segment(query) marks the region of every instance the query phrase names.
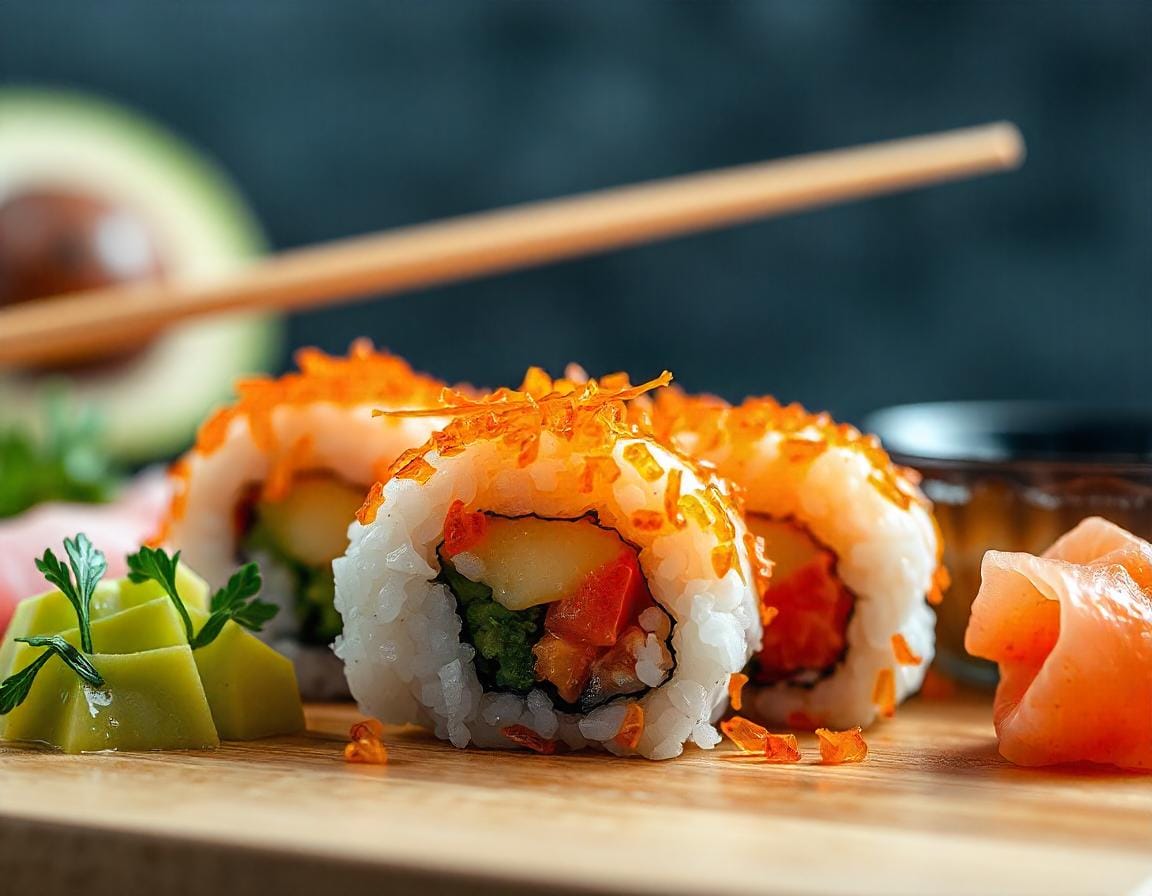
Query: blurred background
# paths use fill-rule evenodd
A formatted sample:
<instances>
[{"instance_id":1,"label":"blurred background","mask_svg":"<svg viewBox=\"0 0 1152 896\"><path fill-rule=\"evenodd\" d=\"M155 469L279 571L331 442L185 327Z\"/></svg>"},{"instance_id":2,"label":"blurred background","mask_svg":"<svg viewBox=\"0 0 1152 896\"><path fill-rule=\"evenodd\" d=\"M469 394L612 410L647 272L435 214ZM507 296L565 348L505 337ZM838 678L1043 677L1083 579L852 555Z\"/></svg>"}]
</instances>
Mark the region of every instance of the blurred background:
<instances>
[{"instance_id":1,"label":"blurred background","mask_svg":"<svg viewBox=\"0 0 1152 896\"><path fill-rule=\"evenodd\" d=\"M856 420L879 405L935 399L1022 397L1147 404L1152 362L1152 3L1127 0L1004 2L752 1L726 2L380 2L376 0L176 3L151 0L0 3L0 82L82 89L125 103L186 138L229 171L277 249L509 204L670 175L1001 119L1019 123L1030 153L1021 171L370 303L292 316L279 366L294 347L313 343L336 352L364 334L444 378L492 385L516 381L528 363L558 371L574 359L595 373L624 368L643 378L669 367L686 388L736 397L766 391Z\"/></svg>"}]
</instances>

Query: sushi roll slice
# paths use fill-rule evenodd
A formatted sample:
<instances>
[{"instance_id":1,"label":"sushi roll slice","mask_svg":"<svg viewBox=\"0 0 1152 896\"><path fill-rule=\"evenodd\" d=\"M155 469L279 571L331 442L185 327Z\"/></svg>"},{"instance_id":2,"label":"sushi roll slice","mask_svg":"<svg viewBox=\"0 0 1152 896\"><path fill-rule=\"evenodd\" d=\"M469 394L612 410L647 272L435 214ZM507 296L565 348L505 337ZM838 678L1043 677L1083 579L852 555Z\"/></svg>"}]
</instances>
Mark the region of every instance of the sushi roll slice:
<instances>
[{"instance_id":1,"label":"sushi roll slice","mask_svg":"<svg viewBox=\"0 0 1152 896\"><path fill-rule=\"evenodd\" d=\"M264 576L265 596L283 609L261 635L296 663L302 693L309 699L348 698L343 671L329 649L342 624L333 606L332 560L344 552L347 530L369 487L403 451L423 442L445 420L428 417L371 419L374 407L433 408L439 403L444 383L413 371L406 362L359 340L343 358L308 349L297 354L298 369L277 379L260 378L239 382L237 402L216 412L201 426L194 448L174 464L172 475L175 493L160 539L174 549L215 588L222 586L239 561L258 560Z\"/></svg>"},{"instance_id":2,"label":"sushi roll slice","mask_svg":"<svg viewBox=\"0 0 1152 896\"><path fill-rule=\"evenodd\" d=\"M760 639L757 580L765 571L751 550L755 543L716 477L626 422L625 401L668 381L668 375L633 389L623 375L577 383L531 370L521 391L502 390L478 402L457 400L450 424L420 448L405 454L372 490L349 534L349 550L334 563L337 607L345 623L335 651L344 661L350 689L364 711L388 723L417 723L459 747L558 749L602 748L617 754L663 759L679 755L688 741L709 749L721 740L712 723L724 706L730 676L743 669Z\"/></svg>"},{"instance_id":3,"label":"sushi roll slice","mask_svg":"<svg viewBox=\"0 0 1152 896\"><path fill-rule=\"evenodd\" d=\"M770 398L750 399L736 408L713 397L690 397L668 389L646 408L637 409L670 444L715 466L742 493L748 528L764 541L765 556L774 564L771 581L763 596L766 623L763 644L748 669L750 684L745 701L749 713L768 723L798 728L867 726L880 714L891 715L898 703L919 689L934 652L934 615L931 606L947 583L940 561L942 546L930 503L919 490L916 473L893 465L877 439L821 414L810 414L797 404L782 406Z\"/></svg>"}]
</instances>

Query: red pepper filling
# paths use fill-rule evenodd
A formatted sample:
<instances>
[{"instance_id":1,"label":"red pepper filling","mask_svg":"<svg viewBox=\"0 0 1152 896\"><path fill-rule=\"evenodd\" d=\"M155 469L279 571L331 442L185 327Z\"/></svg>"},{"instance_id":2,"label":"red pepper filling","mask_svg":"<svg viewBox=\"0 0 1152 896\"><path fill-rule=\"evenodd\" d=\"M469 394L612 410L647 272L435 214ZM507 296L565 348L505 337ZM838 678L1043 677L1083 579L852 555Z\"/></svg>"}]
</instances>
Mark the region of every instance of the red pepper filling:
<instances>
[{"instance_id":1,"label":"red pepper filling","mask_svg":"<svg viewBox=\"0 0 1152 896\"><path fill-rule=\"evenodd\" d=\"M474 567L474 580L491 588L494 600L513 613L544 610L541 634L531 648L535 680L550 684L564 703L592 706L618 694L636 693L646 688L636 669L649 635L639 623L639 617L655 604L640 566L637 551L613 531L599 526L593 519L553 520L531 517L509 518L467 509L458 503L451 508L445 523L442 551L465 576Z\"/></svg>"},{"instance_id":2,"label":"red pepper filling","mask_svg":"<svg viewBox=\"0 0 1152 896\"><path fill-rule=\"evenodd\" d=\"M775 564L770 586L762 598L765 605L777 611L775 617L765 630L762 649L754 660L753 677L757 682L767 684L788 680L811 683L831 670L842 658L847 646L847 629L856 598L838 578L835 553L819 542L798 523L749 514L748 523L752 531L765 539L766 554Z\"/></svg>"}]
</instances>

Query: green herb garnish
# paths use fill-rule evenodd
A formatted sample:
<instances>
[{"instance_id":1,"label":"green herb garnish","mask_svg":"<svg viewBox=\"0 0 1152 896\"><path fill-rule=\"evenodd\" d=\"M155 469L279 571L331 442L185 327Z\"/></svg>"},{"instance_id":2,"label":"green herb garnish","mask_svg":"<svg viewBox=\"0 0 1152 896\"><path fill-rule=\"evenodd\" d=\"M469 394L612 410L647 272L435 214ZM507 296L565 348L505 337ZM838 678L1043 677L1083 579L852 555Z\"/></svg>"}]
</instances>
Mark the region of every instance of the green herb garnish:
<instances>
[{"instance_id":1,"label":"green herb garnish","mask_svg":"<svg viewBox=\"0 0 1152 896\"><path fill-rule=\"evenodd\" d=\"M262 586L262 580L257 563L247 563L233 574L226 585L213 596L210 605L211 615L194 639L190 643L193 649L204 647L216 639L228 621L233 621L243 627L256 632L262 631L263 625L278 613L279 606L255 598Z\"/></svg>"},{"instance_id":2,"label":"green herb garnish","mask_svg":"<svg viewBox=\"0 0 1152 896\"><path fill-rule=\"evenodd\" d=\"M12 427L0 431L0 518L13 516L39 503L50 501L68 501L86 503L98 503L108 500L119 478L99 445L99 426L95 415L69 408L61 393L49 395L43 414L44 438L38 438L29 429Z\"/></svg>"},{"instance_id":3,"label":"green herb garnish","mask_svg":"<svg viewBox=\"0 0 1152 896\"><path fill-rule=\"evenodd\" d=\"M14 639L32 646L48 648L30 664L0 683L0 716L9 713L23 703L27 697L38 673L54 655L59 656L63 662L88 684L98 688L106 686L104 679L86 657L59 635L49 636L37 636Z\"/></svg>"},{"instance_id":4,"label":"green herb garnish","mask_svg":"<svg viewBox=\"0 0 1152 896\"><path fill-rule=\"evenodd\" d=\"M82 650L86 653L92 653L90 625L90 602L96 586L108 568L105 555L94 547L86 535L80 533L73 539L65 539L64 544L71 570L62 563L50 549L46 549L43 557L35 560L35 565L44 575L47 581L58 588L66 597L75 609L78 618Z\"/></svg>"},{"instance_id":5,"label":"green herb garnish","mask_svg":"<svg viewBox=\"0 0 1152 896\"><path fill-rule=\"evenodd\" d=\"M176 572L180 556L179 551L170 556L160 548L142 547L138 552L127 557L128 577L131 581L138 584L150 580L159 583L171 600L182 620L189 643L194 641L194 629L192 621L178 592L176 582Z\"/></svg>"},{"instance_id":6,"label":"green herb garnish","mask_svg":"<svg viewBox=\"0 0 1152 896\"><path fill-rule=\"evenodd\" d=\"M456 598L459 612L463 622L464 636L477 650L475 661L478 674L496 687L526 693L536 684L532 646L539 638L544 614L542 606L512 612L494 600L492 588L461 575L450 562L441 557L441 573L439 580L445 583Z\"/></svg>"},{"instance_id":7,"label":"green herb garnish","mask_svg":"<svg viewBox=\"0 0 1152 896\"><path fill-rule=\"evenodd\" d=\"M180 558L180 551L170 556L161 548L142 547L139 551L127 557L130 581L139 583L151 580L159 583L172 601L182 618L189 644L194 650L212 643L219 635L228 621L233 621L245 628L258 632L262 630L263 624L275 616L279 609L276 605L253 598L262 588L262 580L257 563L248 563L234 573L225 587L216 592L211 601L211 615L197 634L194 630L193 623L179 594L176 583L176 573Z\"/></svg>"}]
</instances>

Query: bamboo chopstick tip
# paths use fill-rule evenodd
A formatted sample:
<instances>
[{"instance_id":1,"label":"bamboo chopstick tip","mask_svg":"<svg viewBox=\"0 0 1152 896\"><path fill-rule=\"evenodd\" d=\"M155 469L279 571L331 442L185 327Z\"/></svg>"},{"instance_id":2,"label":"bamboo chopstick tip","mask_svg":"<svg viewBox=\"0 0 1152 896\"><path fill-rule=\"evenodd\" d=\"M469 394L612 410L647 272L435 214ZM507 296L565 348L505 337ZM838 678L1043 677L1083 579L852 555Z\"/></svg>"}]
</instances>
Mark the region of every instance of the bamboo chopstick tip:
<instances>
[{"instance_id":1,"label":"bamboo chopstick tip","mask_svg":"<svg viewBox=\"0 0 1152 896\"><path fill-rule=\"evenodd\" d=\"M1026 157L1026 146L1023 135L1017 126L1013 122L1004 121L991 126L994 132L995 140L995 152L998 159L1004 168L1016 168L1022 165Z\"/></svg>"}]
</instances>

